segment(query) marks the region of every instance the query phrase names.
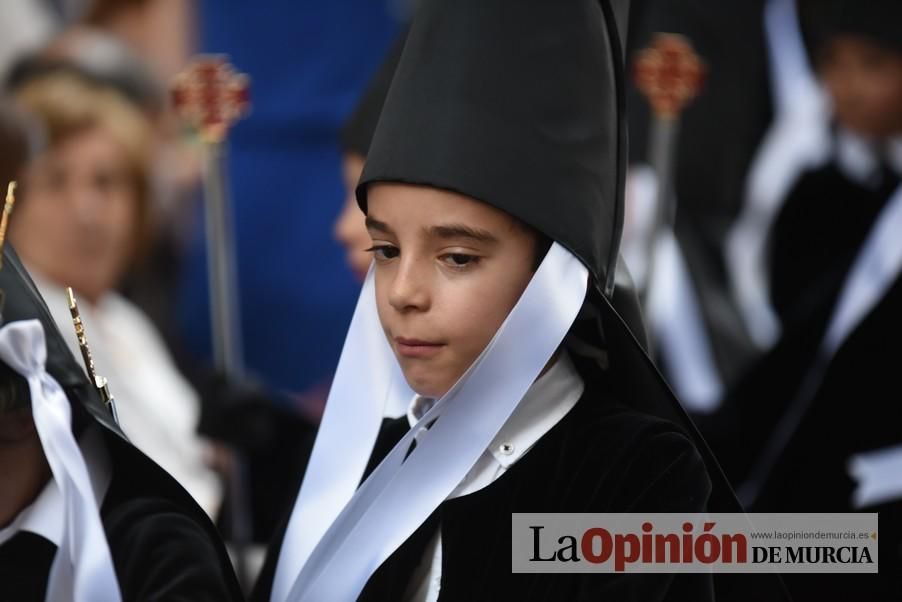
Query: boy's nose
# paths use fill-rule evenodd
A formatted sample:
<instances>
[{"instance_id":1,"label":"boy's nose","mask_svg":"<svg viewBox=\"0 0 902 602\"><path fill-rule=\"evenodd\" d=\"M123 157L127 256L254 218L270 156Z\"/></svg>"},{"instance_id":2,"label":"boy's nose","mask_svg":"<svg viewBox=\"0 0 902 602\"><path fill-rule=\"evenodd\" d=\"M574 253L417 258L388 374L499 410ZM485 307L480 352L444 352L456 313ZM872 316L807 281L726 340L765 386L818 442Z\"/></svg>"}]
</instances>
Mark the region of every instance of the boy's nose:
<instances>
[{"instance_id":1,"label":"boy's nose","mask_svg":"<svg viewBox=\"0 0 902 602\"><path fill-rule=\"evenodd\" d=\"M430 300L427 283L427 276L421 266L417 266L415 262L401 260L394 275L389 293L389 302L394 309L400 312L416 310L421 311L428 309Z\"/></svg>"}]
</instances>

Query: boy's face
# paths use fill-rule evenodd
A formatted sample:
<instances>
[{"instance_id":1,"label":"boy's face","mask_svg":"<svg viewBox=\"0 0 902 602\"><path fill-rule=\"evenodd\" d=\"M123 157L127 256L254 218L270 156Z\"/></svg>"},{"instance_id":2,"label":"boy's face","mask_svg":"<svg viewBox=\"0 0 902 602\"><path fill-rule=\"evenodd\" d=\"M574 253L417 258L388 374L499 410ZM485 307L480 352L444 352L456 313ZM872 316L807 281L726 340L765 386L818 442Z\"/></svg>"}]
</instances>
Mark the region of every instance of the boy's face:
<instances>
[{"instance_id":1,"label":"boy's face","mask_svg":"<svg viewBox=\"0 0 902 602\"><path fill-rule=\"evenodd\" d=\"M374 246L376 299L381 324L408 383L414 391L423 396L438 398L445 394L483 350L516 303L532 277L536 247L535 235L507 214L466 196L433 188L392 183L371 185L369 189L367 227Z\"/></svg>"},{"instance_id":2,"label":"boy's face","mask_svg":"<svg viewBox=\"0 0 902 602\"><path fill-rule=\"evenodd\" d=\"M831 39L820 54L818 64L820 76L832 99L837 120L844 126L861 135L872 138L884 138L902 134L902 54L892 51L870 41L866 38L852 35L840 35Z\"/></svg>"}]
</instances>

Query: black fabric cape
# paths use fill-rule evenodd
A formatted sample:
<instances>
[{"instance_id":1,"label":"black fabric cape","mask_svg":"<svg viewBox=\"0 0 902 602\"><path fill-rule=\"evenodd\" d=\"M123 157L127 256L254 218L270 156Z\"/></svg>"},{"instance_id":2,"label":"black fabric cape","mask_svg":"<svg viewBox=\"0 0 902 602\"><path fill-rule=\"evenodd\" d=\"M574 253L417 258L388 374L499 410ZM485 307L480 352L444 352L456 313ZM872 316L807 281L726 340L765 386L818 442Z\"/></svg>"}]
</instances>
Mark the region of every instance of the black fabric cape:
<instances>
[{"instance_id":1,"label":"black fabric cape","mask_svg":"<svg viewBox=\"0 0 902 602\"><path fill-rule=\"evenodd\" d=\"M134 470L126 444L111 433L104 433L104 442L112 457L113 478L101 508L101 519L109 545L123 600L146 600L213 601L242 599L227 559L222 557L221 544L173 499L171 477L165 474ZM20 532L0 548L0 601L43 600L56 547L42 537L29 533Z\"/></svg>"},{"instance_id":2,"label":"black fabric cape","mask_svg":"<svg viewBox=\"0 0 902 602\"><path fill-rule=\"evenodd\" d=\"M110 487L101 507L101 517L124 600L154 600L215 601L243 599L227 553L215 528L203 511L174 479L130 443L116 424L78 362L71 354L37 290L15 253L8 245L4 250L3 267L0 271L0 290L4 291L3 323L38 318L44 328L47 347L47 370L62 386L73 408L73 432L80 434L89 426L100 428L111 463ZM0 600L42 600L55 546L37 536L20 533L0 548Z\"/></svg>"},{"instance_id":3,"label":"black fabric cape","mask_svg":"<svg viewBox=\"0 0 902 602\"><path fill-rule=\"evenodd\" d=\"M606 600L629 601L786 600L782 584L772 575L638 575L574 575L512 574L510 568L511 512L701 512L709 509L712 487L705 463L689 436L673 423L639 412L622 402L615 382L605 373L574 356L587 388L577 405L504 475L478 492L446 501L371 577L359 600L374 601L402 599L415 568L421 563L426 545L439 527L442 535L441 601L514 600ZM366 471L368 475L409 429L406 417L384 421ZM268 602L278 557L283 543L280 536L272 543L251 600Z\"/></svg>"},{"instance_id":4,"label":"black fabric cape","mask_svg":"<svg viewBox=\"0 0 902 602\"><path fill-rule=\"evenodd\" d=\"M691 440L673 424L637 412L613 398L610 385L600 380L588 386L578 404L507 472L491 484L477 492L444 502L433 514L373 575L359 600L373 601L402 599L415 568L422 562L426 545L440 527L442 544L441 586L439 600L491 601L504 599L537 601L584 600L700 601L715 600L711 575L649 575L511 574L511 512L701 512L707 507L711 484L703 462ZM406 416L385 426L374 452L372 469L408 428Z\"/></svg>"},{"instance_id":5,"label":"black fabric cape","mask_svg":"<svg viewBox=\"0 0 902 602\"><path fill-rule=\"evenodd\" d=\"M784 328L791 332L799 325L810 321L812 313L825 322L830 317L823 314L833 308L845 278L876 217L899 184L899 177L887 168L875 176L874 186L867 186L851 180L833 162L822 167L804 173L793 187L774 224L769 243L769 257L772 303Z\"/></svg>"},{"instance_id":6,"label":"black fabric cape","mask_svg":"<svg viewBox=\"0 0 902 602\"><path fill-rule=\"evenodd\" d=\"M851 599L902 600L902 498L869 508L854 509L850 499L856 485L846 468L849 457L902 443L902 428L898 420L900 394L898 380L899 356L891 346L902 334L902 277L898 278L835 354L809 400L809 410L765 480L751 510L761 512L879 512L879 575L787 575L783 576L795 600ZM778 219L771 239L774 301L783 320L784 332L778 344L736 385L724 406L729 411L713 418L709 440L729 477L738 484L747 479L774 428L796 397L810 369L849 270L878 213L899 181L889 173L882 184L868 189L848 180L833 163L805 174L795 186Z\"/></svg>"}]
</instances>

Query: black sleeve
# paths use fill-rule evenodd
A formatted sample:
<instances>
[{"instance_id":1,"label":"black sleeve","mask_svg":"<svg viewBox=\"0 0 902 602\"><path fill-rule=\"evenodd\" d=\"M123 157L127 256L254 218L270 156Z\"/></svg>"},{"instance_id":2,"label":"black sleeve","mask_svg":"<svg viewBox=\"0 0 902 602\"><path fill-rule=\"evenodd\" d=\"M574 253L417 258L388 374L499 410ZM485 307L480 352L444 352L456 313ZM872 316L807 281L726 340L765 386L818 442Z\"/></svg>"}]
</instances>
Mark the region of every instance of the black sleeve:
<instances>
[{"instance_id":1,"label":"black sleeve","mask_svg":"<svg viewBox=\"0 0 902 602\"><path fill-rule=\"evenodd\" d=\"M619 512L669 512L688 513L705 512L712 485L704 463L693 442L679 432L656 432L635 442L634 453L627 455L616 483L609 481L603 486L607 491L598 490L598 498L602 500L599 512L609 511L613 507ZM647 574L593 575L583 576L577 600L584 601L608 600L653 602L658 601L684 601L703 602L714 599L712 575L700 574ZM612 490L617 492L612 500L610 496Z\"/></svg>"}]
</instances>

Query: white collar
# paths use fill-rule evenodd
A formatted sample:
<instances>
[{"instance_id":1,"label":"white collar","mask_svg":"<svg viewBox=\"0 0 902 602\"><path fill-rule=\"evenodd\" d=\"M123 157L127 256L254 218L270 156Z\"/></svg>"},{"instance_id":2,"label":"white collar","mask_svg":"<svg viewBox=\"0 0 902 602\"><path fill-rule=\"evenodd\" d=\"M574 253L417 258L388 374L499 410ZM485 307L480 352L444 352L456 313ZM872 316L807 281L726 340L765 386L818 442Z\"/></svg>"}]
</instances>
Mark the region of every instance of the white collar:
<instances>
[{"instance_id":1,"label":"white collar","mask_svg":"<svg viewBox=\"0 0 902 602\"><path fill-rule=\"evenodd\" d=\"M39 535L59 547L62 540L65 524L65 505L61 492L52 477L32 504L21 510L11 523L0 531L0 546L22 530ZM79 440L79 445L82 451L96 498L101 505L108 490L112 475L109 456L102 439L99 426L90 425Z\"/></svg>"},{"instance_id":2,"label":"white collar","mask_svg":"<svg viewBox=\"0 0 902 602\"><path fill-rule=\"evenodd\" d=\"M843 128L838 128L836 136L836 161L841 171L848 177L863 185L873 186L875 182L875 177L879 177L881 151L874 142ZM902 137L895 137L885 142L884 158L890 167L898 174L902 174Z\"/></svg>"},{"instance_id":3,"label":"white collar","mask_svg":"<svg viewBox=\"0 0 902 602\"><path fill-rule=\"evenodd\" d=\"M546 433L570 411L582 396L585 386L567 351L563 351L559 357L548 370L535 381L487 449L505 470L517 461ZM412 428L419 420L434 404L436 400L416 395L411 401L407 413L408 422Z\"/></svg>"}]
</instances>

